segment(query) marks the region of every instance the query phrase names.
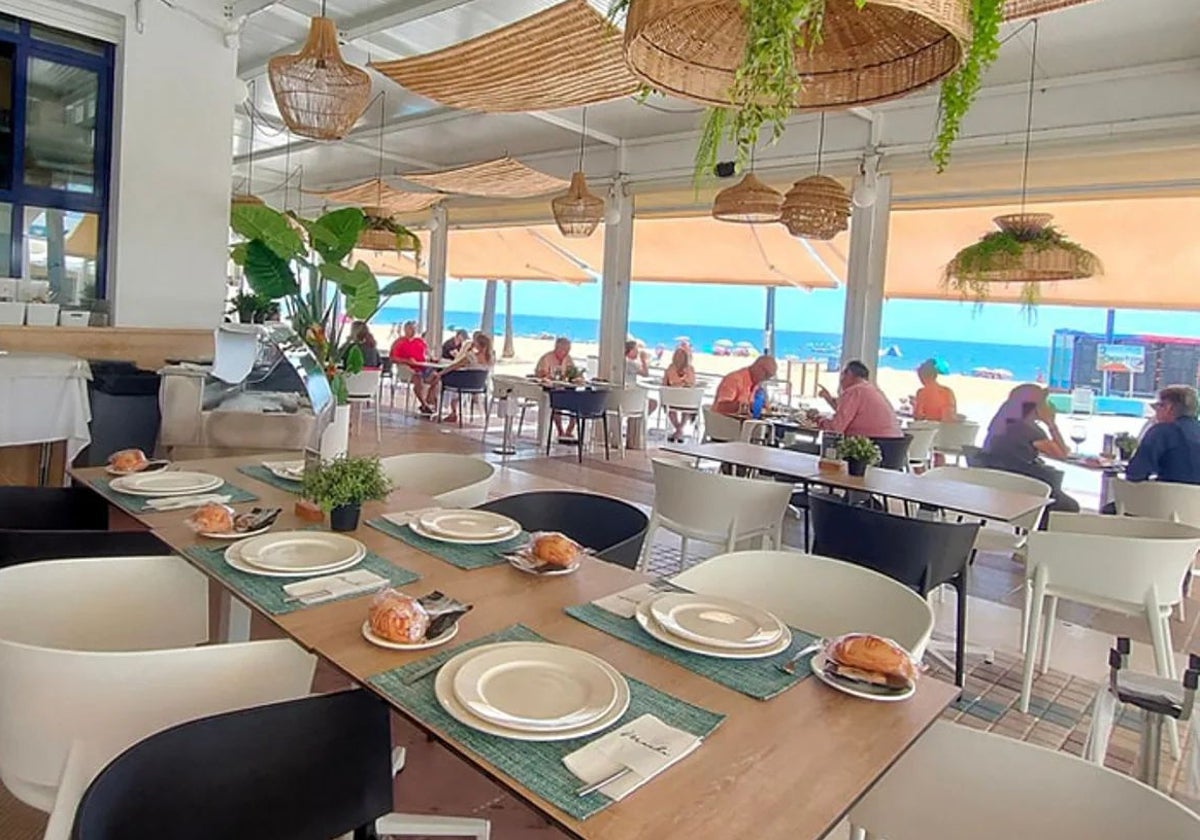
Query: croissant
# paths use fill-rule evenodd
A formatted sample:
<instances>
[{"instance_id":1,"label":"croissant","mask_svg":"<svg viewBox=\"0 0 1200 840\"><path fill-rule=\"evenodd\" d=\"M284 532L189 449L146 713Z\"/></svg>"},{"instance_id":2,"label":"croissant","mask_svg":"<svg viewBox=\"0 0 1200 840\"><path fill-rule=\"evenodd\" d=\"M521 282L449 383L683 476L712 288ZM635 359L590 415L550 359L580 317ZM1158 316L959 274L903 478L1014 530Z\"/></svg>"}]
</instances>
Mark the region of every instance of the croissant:
<instances>
[{"instance_id":1,"label":"croissant","mask_svg":"<svg viewBox=\"0 0 1200 840\"><path fill-rule=\"evenodd\" d=\"M424 607L415 599L393 589L386 589L375 596L369 608L368 619L372 633L379 637L390 641L402 643L415 643L424 640L430 623L430 618Z\"/></svg>"},{"instance_id":2,"label":"croissant","mask_svg":"<svg viewBox=\"0 0 1200 840\"><path fill-rule=\"evenodd\" d=\"M534 558L544 565L566 568L576 560L580 550L579 545L561 533L547 533L534 538L531 552Z\"/></svg>"},{"instance_id":3,"label":"croissant","mask_svg":"<svg viewBox=\"0 0 1200 840\"><path fill-rule=\"evenodd\" d=\"M145 453L139 449L128 449L115 452L109 456L108 462L112 469L121 472L136 472L144 468L148 462Z\"/></svg>"},{"instance_id":4,"label":"croissant","mask_svg":"<svg viewBox=\"0 0 1200 840\"><path fill-rule=\"evenodd\" d=\"M228 533L234 530L234 517L232 509L224 505L210 503L200 507L187 518L186 522L196 533L209 534L221 534Z\"/></svg>"},{"instance_id":5,"label":"croissant","mask_svg":"<svg viewBox=\"0 0 1200 840\"><path fill-rule=\"evenodd\" d=\"M841 668L857 672L853 676L884 684L910 685L917 680L917 670L908 652L892 640L875 635L855 633L842 636L831 641L825 649L826 657ZM870 679L870 675L875 675L880 679Z\"/></svg>"}]
</instances>

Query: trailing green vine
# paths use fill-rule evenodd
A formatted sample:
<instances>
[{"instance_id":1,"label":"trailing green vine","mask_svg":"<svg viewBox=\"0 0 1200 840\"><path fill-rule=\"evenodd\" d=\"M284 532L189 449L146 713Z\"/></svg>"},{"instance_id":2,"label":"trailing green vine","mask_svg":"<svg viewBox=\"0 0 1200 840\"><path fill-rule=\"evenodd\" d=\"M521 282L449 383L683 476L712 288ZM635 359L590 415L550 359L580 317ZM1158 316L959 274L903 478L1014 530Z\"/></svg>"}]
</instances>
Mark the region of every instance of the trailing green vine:
<instances>
[{"instance_id":1,"label":"trailing green vine","mask_svg":"<svg viewBox=\"0 0 1200 840\"><path fill-rule=\"evenodd\" d=\"M938 128L931 157L939 173L949 164L951 147L958 135L962 121L972 105L980 87L983 73L995 60L1000 50L999 31L1003 18L1004 0L971 0L969 13L972 36L962 63L957 70L945 77L941 84L938 114Z\"/></svg>"}]
</instances>

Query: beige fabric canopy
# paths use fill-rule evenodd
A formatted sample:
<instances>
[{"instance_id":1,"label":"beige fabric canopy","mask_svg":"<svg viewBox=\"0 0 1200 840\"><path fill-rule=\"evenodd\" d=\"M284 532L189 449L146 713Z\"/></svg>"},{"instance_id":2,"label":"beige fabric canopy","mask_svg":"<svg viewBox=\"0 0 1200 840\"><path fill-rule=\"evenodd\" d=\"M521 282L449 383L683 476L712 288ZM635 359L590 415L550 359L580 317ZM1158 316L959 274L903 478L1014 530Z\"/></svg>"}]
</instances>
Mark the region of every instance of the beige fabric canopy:
<instances>
[{"instance_id":1,"label":"beige fabric canopy","mask_svg":"<svg viewBox=\"0 0 1200 840\"><path fill-rule=\"evenodd\" d=\"M427 209L446 197L438 193L422 193L399 190L376 178L358 184L330 190L302 190L307 194L321 196L335 202L363 206L382 206L396 213L416 212Z\"/></svg>"},{"instance_id":2,"label":"beige fabric canopy","mask_svg":"<svg viewBox=\"0 0 1200 840\"><path fill-rule=\"evenodd\" d=\"M525 198L566 190L568 182L533 169L508 156L498 158L451 169L403 174L404 179L439 191L484 197L505 198Z\"/></svg>"},{"instance_id":3,"label":"beige fabric canopy","mask_svg":"<svg viewBox=\"0 0 1200 840\"><path fill-rule=\"evenodd\" d=\"M607 23L585 0L567 0L541 12L481 36L426 55L392 61L371 63L371 67L409 90L451 107L496 113L546 110L586 105L634 94L640 85L625 64L621 32Z\"/></svg>"},{"instance_id":4,"label":"beige fabric canopy","mask_svg":"<svg viewBox=\"0 0 1200 840\"><path fill-rule=\"evenodd\" d=\"M1144 309L1200 310L1200 198L1166 197L1032 204L1029 211L1053 213L1052 224L1073 241L1097 254L1104 266L1104 275L1042 285L1040 301L1045 304ZM940 286L943 268L955 253L994 229L992 217L1018 211L1019 207L1009 205L938 210L893 211L891 215L885 287L886 298L961 299L959 293ZM1020 286L995 284L990 301L1020 302Z\"/></svg>"}]
</instances>

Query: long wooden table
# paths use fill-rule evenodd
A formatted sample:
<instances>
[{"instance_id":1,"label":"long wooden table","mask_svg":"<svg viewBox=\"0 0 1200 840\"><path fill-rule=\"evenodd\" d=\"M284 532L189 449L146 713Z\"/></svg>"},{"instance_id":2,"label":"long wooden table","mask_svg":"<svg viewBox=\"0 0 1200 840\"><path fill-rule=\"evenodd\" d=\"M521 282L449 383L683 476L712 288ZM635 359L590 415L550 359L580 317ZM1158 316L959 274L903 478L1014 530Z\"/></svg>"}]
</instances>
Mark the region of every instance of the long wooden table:
<instances>
[{"instance_id":1,"label":"long wooden table","mask_svg":"<svg viewBox=\"0 0 1200 840\"><path fill-rule=\"evenodd\" d=\"M601 597L647 577L589 557L574 575L548 578L525 575L505 565L466 572L364 525L354 535L375 552L423 576L405 590L418 595L437 589L475 605L463 620L457 642L466 642L520 621L549 640L591 651L627 674L727 718L697 752L649 783L645 789L584 821L576 820L521 786L443 732L428 727L399 707L395 709L576 838L594 840L650 840L706 838L722 834L753 836L759 840L801 840L821 837L838 823L857 800L941 714L959 690L932 678L922 680L914 698L902 703L873 703L841 695L811 677L765 703L749 698L568 617L562 608ZM370 595L266 617L290 637L358 682L429 654L386 651L368 644L360 634ZM217 474L259 495L257 504L284 507L277 530L306 526L291 513L297 497L235 471L238 464L258 462L262 458L226 458L180 463L180 468ZM187 512L143 513L135 517L177 551L203 541L182 524ZM429 505L428 498L398 490L385 504L366 505L363 517ZM98 469L81 469L72 474L82 481L101 475Z\"/></svg>"},{"instance_id":2,"label":"long wooden table","mask_svg":"<svg viewBox=\"0 0 1200 840\"><path fill-rule=\"evenodd\" d=\"M913 474L881 469L868 469L865 476L855 477L843 472L822 472L819 468L819 457L805 453L741 442L694 444L666 444L661 450L702 460L709 460L790 477L802 483L859 491L883 497L940 508L992 520L1010 522L1048 504L1048 500L1036 495L1003 490L950 480L927 478Z\"/></svg>"}]
</instances>

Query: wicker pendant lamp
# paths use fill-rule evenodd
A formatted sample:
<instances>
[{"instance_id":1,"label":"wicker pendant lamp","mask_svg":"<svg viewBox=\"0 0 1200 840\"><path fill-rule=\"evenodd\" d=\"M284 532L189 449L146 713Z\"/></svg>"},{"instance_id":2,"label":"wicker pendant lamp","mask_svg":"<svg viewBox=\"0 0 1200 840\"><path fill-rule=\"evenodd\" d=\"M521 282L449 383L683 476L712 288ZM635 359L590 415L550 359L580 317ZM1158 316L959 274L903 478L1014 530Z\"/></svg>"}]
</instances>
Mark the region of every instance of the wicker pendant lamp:
<instances>
[{"instance_id":1,"label":"wicker pendant lamp","mask_svg":"<svg viewBox=\"0 0 1200 840\"><path fill-rule=\"evenodd\" d=\"M780 222L783 194L760 181L751 171L737 184L719 192L715 198L712 210L712 217L721 221L748 224Z\"/></svg>"},{"instance_id":2,"label":"wicker pendant lamp","mask_svg":"<svg viewBox=\"0 0 1200 840\"><path fill-rule=\"evenodd\" d=\"M298 135L319 140L338 140L345 136L366 109L371 87L370 79L366 72L344 61L340 53L337 30L333 21L325 16L325 4L322 0L320 17L312 18L308 39L299 53L272 57L268 63L268 77L281 116L288 127Z\"/></svg>"},{"instance_id":3,"label":"wicker pendant lamp","mask_svg":"<svg viewBox=\"0 0 1200 840\"><path fill-rule=\"evenodd\" d=\"M594 232L603 218L605 205L603 200L588 190L583 169L584 151L586 136L586 108L584 108L580 136L579 168L572 175L569 187L565 194L552 199L551 207L555 222L563 236L569 238L587 238Z\"/></svg>"},{"instance_id":4,"label":"wicker pendant lamp","mask_svg":"<svg viewBox=\"0 0 1200 840\"><path fill-rule=\"evenodd\" d=\"M1028 307L1036 302L1038 283L1087 278L1103 271L1100 260L1091 252L1072 242L1050 224L1052 214L1026 212L1027 185L1038 33L1038 20L1034 18L1029 80L1026 134L1023 161L1020 213L998 216L993 220L999 231L987 234L979 241L961 250L946 266L943 279L946 284L965 293L972 292L979 301L986 297L988 283L1020 283L1024 286L1022 298Z\"/></svg>"},{"instance_id":5,"label":"wicker pendant lamp","mask_svg":"<svg viewBox=\"0 0 1200 840\"><path fill-rule=\"evenodd\" d=\"M394 220L392 211L386 207L383 198L383 153L384 123L386 115L386 91L379 93L380 108L379 113L378 157L375 204L362 207L365 220L365 224L357 239L357 247L373 251L420 252L420 243L416 236Z\"/></svg>"},{"instance_id":6,"label":"wicker pendant lamp","mask_svg":"<svg viewBox=\"0 0 1200 840\"><path fill-rule=\"evenodd\" d=\"M970 40L969 0L868 0L860 10L855 0L826 0L821 44L796 47L794 64L804 83L795 103L798 110L823 110L861 106L898 98L941 79L957 67ZM631 0L626 21L625 42L627 60L634 74L656 90L709 105L729 106L728 94L747 49L743 0Z\"/></svg>"},{"instance_id":7,"label":"wicker pendant lamp","mask_svg":"<svg viewBox=\"0 0 1200 840\"><path fill-rule=\"evenodd\" d=\"M817 156L817 174L808 177L796 182L784 197L780 221L785 225L792 236L807 239L829 240L848 228L851 199L844 187L836 180L820 174L825 124L825 115L821 114Z\"/></svg>"}]
</instances>

